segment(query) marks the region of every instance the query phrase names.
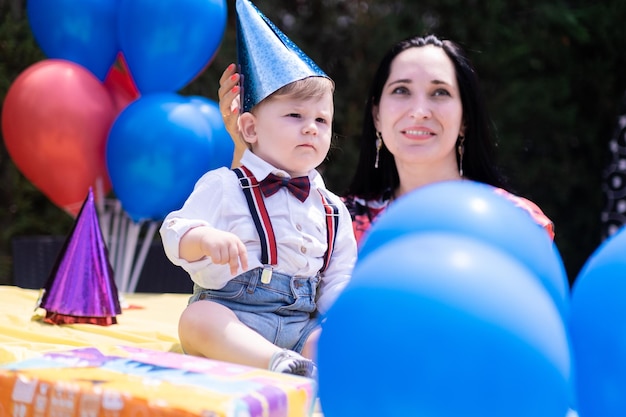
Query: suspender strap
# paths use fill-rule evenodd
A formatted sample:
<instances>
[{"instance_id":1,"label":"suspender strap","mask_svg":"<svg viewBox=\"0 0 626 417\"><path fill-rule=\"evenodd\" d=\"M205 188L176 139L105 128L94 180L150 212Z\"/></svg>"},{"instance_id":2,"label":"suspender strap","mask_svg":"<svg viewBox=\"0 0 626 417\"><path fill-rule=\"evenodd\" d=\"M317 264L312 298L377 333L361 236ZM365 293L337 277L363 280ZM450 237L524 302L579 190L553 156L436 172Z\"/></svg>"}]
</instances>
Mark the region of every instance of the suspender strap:
<instances>
[{"instance_id":1,"label":"suspender strap","mask_svg":"<svg viewBox=\"0 0 626 417\"><path fill-rule=\"evenodd\" d=\"M250 170L243 165L238 168L233 169L238 178L247 201L252 218L260 238L261 248L261 262L265 265L277 265L277 250L276 239L268 212L264 203L263 195L260 190L258 182ZM339 216L339 208L328 199L320 189L318 189L325 211L325 215L327 230L327 239L328 245L324 258L323 265L319 272L324 272L328 267L334 248L338 226Z\"/></svg>"},{"instance_id":2,"label":"suspender strap","mask_svg":"<svg viewBox=\"0 0 626 417\"><path fill-rule=\"evenodd\" d=\"M256 179L250 170L244 166L232 169L238 177L243 191L247 201L252 218L260 238L261 250L261 262L265 265L275 265L278 263L277 258L277 251L276 240L270 218L264 203L264 200Z\"/></svg>"},{"instance_id":3,"label":"suspender strap","mask_svg":"<svg viewBox=\"0 0 626 417\"><path fill-rule=\"evenodd\" d=\"M336 239L339 217L339 211L338 207L330 202L324 195L320 189L317 189L320 195L325 209L326 215L327 237L328 246L324 258L324 262L320 272L324 272L328 267L334 248L334 244Z\"/></svg>"}]
</instances>

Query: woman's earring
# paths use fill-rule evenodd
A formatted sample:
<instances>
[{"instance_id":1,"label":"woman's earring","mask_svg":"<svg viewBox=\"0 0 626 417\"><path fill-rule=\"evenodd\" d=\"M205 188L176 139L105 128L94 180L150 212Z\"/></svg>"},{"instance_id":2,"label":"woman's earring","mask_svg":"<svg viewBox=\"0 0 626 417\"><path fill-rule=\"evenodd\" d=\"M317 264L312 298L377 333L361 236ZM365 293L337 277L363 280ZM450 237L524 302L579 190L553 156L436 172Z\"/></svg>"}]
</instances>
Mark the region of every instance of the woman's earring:
<instances>
[{"instance_id":1,"label":"woman's earring","mask_svg":"<svg viewBox=\"0 0 626 417\"><path fill-rule=\"evenodd\" d=\"M464 136L459 136L457 149L459 162L459 174L462 178L463 176L463 166L464 146Z\"/></svg>"},{"instance_id":2,"label":"woman's earring","mask_svg":"<svg viewBox=\"0 0 626 417\"><path fill-rule=\"evenodd\" d=\"M379 164L379 158L380 150L382 146L382 135L380 131L377 131L376 134L377 138L375 143L376 149L376 156L375 161L374 168L378 168Z\"/></svg>"}]
</instances>

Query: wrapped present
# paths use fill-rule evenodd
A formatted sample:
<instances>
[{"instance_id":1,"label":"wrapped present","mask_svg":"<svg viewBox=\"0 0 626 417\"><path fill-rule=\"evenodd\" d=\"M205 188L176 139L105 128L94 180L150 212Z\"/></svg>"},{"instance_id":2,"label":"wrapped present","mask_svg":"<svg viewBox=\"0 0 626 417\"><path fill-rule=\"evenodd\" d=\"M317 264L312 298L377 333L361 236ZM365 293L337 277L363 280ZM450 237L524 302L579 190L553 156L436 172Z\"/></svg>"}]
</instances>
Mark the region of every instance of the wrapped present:
<instances>
[{"instance_id":1,"label":"wrapped present","mask_svg":"<svg viewBox=\"0 0 626 417\"><path fill-rule=\"evenodd\" d=\"M96 348L84 348L47 354L0 367L0 415L25 417L52 416L75 417L135 417L139 416L178 417L196 416L201 417L304 417L313 415L317 389L316 382L312 379L170 352L162 352L132 347L120 347L114 354L105 355Z\"/></svg>"}]
</instances>

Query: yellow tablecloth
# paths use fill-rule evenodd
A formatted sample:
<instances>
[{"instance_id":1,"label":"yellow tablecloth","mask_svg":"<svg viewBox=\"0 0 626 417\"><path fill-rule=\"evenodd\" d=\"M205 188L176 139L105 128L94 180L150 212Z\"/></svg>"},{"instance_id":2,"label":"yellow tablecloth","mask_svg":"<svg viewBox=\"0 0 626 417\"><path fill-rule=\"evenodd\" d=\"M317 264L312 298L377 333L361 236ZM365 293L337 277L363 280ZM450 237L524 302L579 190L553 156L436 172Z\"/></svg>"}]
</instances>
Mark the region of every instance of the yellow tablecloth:
<instances>
[{"instance_id":1,"label":"yellow tablecloth","mask_svg":"<svg viewBox=\"0 0 626 417\"><path fill-rule=\"evenodd\" d=\"M86 407L85 401L96 401L89 415L108 416L105 409L112 393L120 394L117 400L124 405L116 415L198 416L202 415L229 416L235 414L225 411L245 406L254 416L323 417L318 406L314 411L316 386L314 381L300 377L187 356L166 356L159 352L182 353L178 337L178 319L187 304L188 294L125 294L123 304L128 305L117 318L117 324L106 326L88 324L52 325L33 319L39 291L0 285L0 363L6 370L0 369L0 416L18 408L25 412L44 403L51 409L58 410L56 396L79 398L71 411L65 410L63 415L74 416L83 415L77 407ZM116 356L108 359L105 366L83 369L66 366L61 373L55 364L48 367L49 356L41 357L46 353L58 353L62 355L78 355L67 350L97 348L98 354ZM148 351L128 352L129 348L149 349ZM148 358L147 363L134 364L143 358Z\"/></svg>"},{"instance_id":2,"label":"yellow tablecloth","mask_svg":"<svg viewBox=\"0 0 626 417\"><path fill-rule=\"evenodd\" d=\"M118 323L110 326L100 326L85 324L66 325L58 326L32 320L40 291L23 289L11 286L0 286L0 364L13 362L37 356L41 353L82 347L97 346L102 352L119 345L132 346L162 351L181 352L177 330L178 320L187 303L189 295L185 294L125 294L124 299L131 308L124 308L121 315L117 316Z\"/></svg>"}]
</instances>

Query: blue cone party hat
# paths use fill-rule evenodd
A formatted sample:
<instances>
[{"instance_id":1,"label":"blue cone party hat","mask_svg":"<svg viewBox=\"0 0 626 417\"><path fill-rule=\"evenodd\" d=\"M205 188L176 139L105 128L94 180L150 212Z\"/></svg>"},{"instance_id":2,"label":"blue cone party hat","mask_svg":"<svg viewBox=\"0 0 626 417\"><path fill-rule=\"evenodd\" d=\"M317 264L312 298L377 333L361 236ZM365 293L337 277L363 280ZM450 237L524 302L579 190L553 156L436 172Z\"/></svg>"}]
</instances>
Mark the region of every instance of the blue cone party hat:
<instances>
[{"instance_id":1,"label":"blue cone party hat","mask_svg":"<svg viewBox=\"0 0 626 417\"><path fill-rule=\"evenodd\" d=\"M54 324L87 323L101 325L109 325L117 323L116 317L121 311L117 289L112 268L108 256L108 250L104 242L94 202L93 192L90 188L87 197L76 219L73 229L67 238L43 289L39 307L46 310L44 322Z\"/></svg>"},{"instance_id":2,"label":"blue cone party hat","mask_svg":"<svg viewBox=\"0 0 626 417\"><path fill-rule=\"evenodd\" d=\"M281 31L248 0L236 0L237 22L237 40L239 71L241 75L242 97L242 111L248 111L261 101L282 87L293 82L312 76L319 76L331 79Z\"/></svg>"}]
</instances>

